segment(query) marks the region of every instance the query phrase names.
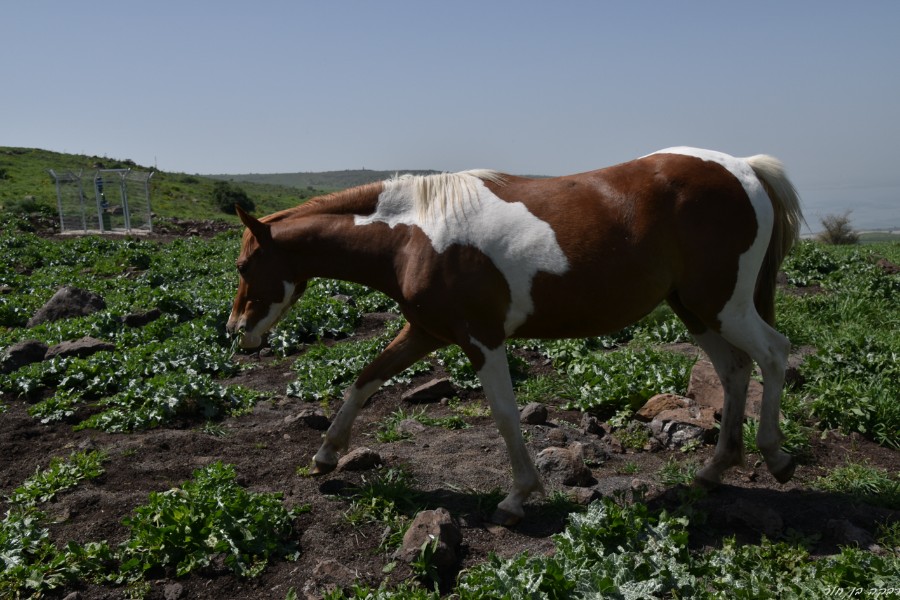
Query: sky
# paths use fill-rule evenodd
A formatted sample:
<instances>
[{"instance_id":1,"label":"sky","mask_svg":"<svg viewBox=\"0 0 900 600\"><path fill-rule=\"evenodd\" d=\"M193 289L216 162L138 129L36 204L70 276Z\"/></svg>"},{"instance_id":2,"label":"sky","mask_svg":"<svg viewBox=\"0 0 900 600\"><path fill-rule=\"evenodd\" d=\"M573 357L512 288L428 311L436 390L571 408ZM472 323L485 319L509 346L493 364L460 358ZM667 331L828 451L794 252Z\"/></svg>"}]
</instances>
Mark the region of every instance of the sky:
<instances>
[{"instance_id":1,"label":"sky","mask_svg":"<svg viewBox=\"0 0 900 600\"><path fill-rule=\"evenodd\" d=\"M781 158L800 193L813 230L820 215L849 211L857 228L900 227L900 3L895 0L853 2L824 0L694 1L381 1L157 0L153 2L33 0L7 3L0 16L0 144L132 160L167 171L206 174L270 173L368 168L382 170L491 168L516 174L561 175L608 166L670 146L685 145L715 149L739 156L766 153Z\"/></svg>"}]
</instances>

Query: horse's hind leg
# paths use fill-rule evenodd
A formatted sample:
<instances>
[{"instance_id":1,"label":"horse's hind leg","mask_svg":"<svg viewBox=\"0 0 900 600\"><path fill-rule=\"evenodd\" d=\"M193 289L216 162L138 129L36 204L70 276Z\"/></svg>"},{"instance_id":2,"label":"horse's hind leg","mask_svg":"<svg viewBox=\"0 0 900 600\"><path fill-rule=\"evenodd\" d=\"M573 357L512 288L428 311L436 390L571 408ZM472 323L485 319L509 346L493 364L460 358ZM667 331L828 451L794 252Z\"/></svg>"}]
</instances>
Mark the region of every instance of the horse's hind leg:
<instances>
[{"instance_id":1,"label":"horse's hind leg","mask_svg":"<svg viewBox=\"0 0 900 600\"><path fill-rule=\"evenodd\" d=\"M336 467L339 453L348 447L353 422L362 406L387 380L401 372L432 351L442 347L447 344L408 324L378 357L363 370L354 384L345 392L345 400L325 435L323 443L314 458L311 473L317 475L328 473Z\"/></svg>"},{"instance_id":2,"label":"horse's hind leg","mask_svg":"<svg viewBox=\"0 0 900 600\"><path fill-rule=\"evenodd\" d=\"M781 449L784 438L779 426L780 401L784 383L787 358L790 350L790 344L788 340L764 321L753 309L730 310L727 304L720 315L722 336L732 344L746 352L759 366L762 372L764 386L759 428L757 436L757 445L766 462L768 469L779 482L784 483L792 478L795 467L794 459Z\"/></svg>"},{"instance_id":3,"label":"horse's hind leg","mask_svg":"<svg viewBox=\"0 0 900 600\"><path fill-rule=\"evenodd\" d=\"M701 334L695 334L694 338L709 357L722 384L724 392L724 402L719 436L714 456L695 477L701 485L714 485L720 483L722 474L728 467L745 465L742 427L752 363L747 353L734 346L713 330L708 330Z\"/></svg>"}]
</instances>

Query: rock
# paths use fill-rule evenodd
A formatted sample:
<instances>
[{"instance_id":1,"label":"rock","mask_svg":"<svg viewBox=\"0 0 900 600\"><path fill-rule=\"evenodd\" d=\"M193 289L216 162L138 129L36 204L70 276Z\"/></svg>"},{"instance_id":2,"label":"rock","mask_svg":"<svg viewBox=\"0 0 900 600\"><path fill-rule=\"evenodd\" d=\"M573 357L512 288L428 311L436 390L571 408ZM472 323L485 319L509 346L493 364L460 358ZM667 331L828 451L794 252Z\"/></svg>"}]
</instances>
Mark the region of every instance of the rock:
<instances>
[{"instance_id":1,"label":"rock","mask_svg":"<svg viewBox=\"0 0 900 600\"><path fill-rule=\"evenodd\" d=\"M600 466L601 465L609 460L609 454L599 441L589 441L582 442L583 459L586 465L590 467Z\"/></svg>"},{"instance_id":2,"label":"rock","mask_svg":"<svg viewBox=\"0 0 900 600\"><path fill-rule=\"evenodd\" d=\"M681 409L690 405L690 399L679 396L675 394L666 393L664 394L658 394L650 398L635 414L635 418L642 421L647 422L651 421L664 411Z\"/></svg>"},{"instance_id":3,"label":"rock","mask_svg":"<svg viewBox=\"0 0 900 600\"><path fill-rule=\"evenodd\" d=\"M580 424L582 433L596 435L601 438L606 435L606 432L596 417L587 413L582 413L581 424Z\"/></svg>"},{"instance_id":4,"label":"rock","mask_svg":"<svg viewBox=\"0 0 900 600\"><path fill-rule=\"evenodd\" d=\"M807 358L811 355L816 353L816 348L811 346L802 346L792 353L788 358L785 374L785 387L790 388L799 388L805 383L805 379L802 374L801 369Z\"/></svg>"},{"instance_id":5,"label":"rock","mask_svg":"<svg viewBox=\"0 0 900 600\"><path fill-rule=\"evenodd\" d=\"M337 468L338 471L359 471L372 469L383 462L381 457L377 452L366 447L360 447L351 451L345 455L338 461Z\"/></svg>"},{"instance_id":6,"label":"rock","mask_svg":"<svg viewBox=\"0 0 900 600\"><path fill-rule=\"evenodd\" d=\"M599 490L593 487L575 487L570 491L569 496L572 502L582 506L586 506L603 497Z\"/></svg>"},{"instance_id":7,"label":"rock","mask_svg":"<svg viewBox=\"0 0 900 600\"><path fill-rule=\"evenodd\" d=\"M884 258L880 258L876 263L876 266L880 268L885 274L891 275L895 274L900 273L900 266L893 263Z\"/></svg>"},{"instance_id":8,"label":"rock","mask_svg":"<svg viewBox=\"0 0 900 600\"><path fill-rule=\"evenodd\" d=\"M414 419L405 419L397 424L396 428L398 432L405 435L414 436L425 431L427 428L424 424Z\"/></svg>"},{"instance_id":9,"label":"rock","mask_svg":"<svg viewBox=\"0 0 900 600\"><path fill-rule=\"evenodd\" d=\"M64 597L63 600L80 600L83 598L82 597L81 593L76 591L69 594Z\"/></svg>"},{"instance_id":10,"label":"rock","mask_svg":"<svg viewBox=\"0 0 900 600\"><path fill-rule=\"evenodd\" d=\"M69 286L65 286L57 291L32 317L27 323L27 327L33 327L42 323L73 317L90 315L106 308L106 303L102 297L92 292Z\"/></svg>"},{"instance_id":11,"label":"rock","mask_svg":"<svg viewBox=\"0 0 900 600\"><path fill-rule=\"evenodd\" d=\"M45 343L37 340L25 340L8 347L0 355L0 374L7 374L29 364L42 361L47 353L48 347Z\"/></svg>"},{"instance_id":12,"label":"rock","mask_svg":"<svg viewBox=\"0 0 900 600\"><path fill-rule=\"evenodd\" d=\"M537 402L532 402L527 405L521 410L520 417L520 422L526 424L541 425L547 423L548 411L546 406Z\"/></svg>"},{"instance_id":13,"label":"rock","mask_svg":"<svg viewBox=\"0 0 900 600\"><path fill-rule=\"evenodd\" d=\"M655 416L648 426L652 435L663 447L671 449L679 448L690 442L708 442L714 439L716 431L715 411L709 407L690 406L681 408L664 410Z\"/></svg>"},{"instance_id":14,"label":"rock","mask_svg":"<svg viewBox=\"0 0 900 600\"><path fill-rule=\"evenodd\" d=\"M162 316L162 311L158 308L154 308L147 311L127 315L122 318L123 324L130 327L142 327L154 321Z\"/></svg>"},{"instance_id":15,"label":"rock","mask_svg":"<svg viewBox=\"0 0 900 600\"><path fill-rule=\"evenodd\" d=\"M721 415L724 402L724 392L720 381L711 362L705 358L697 361L692 370L687 392L687 397L693 400L698 405L713 408L716 414ZM763 386L759 381L751 378L748 390L748 396L745 408L745 416L759 420Z\"/></svg>"},{"instance_id":16,"label":"rock","mask_svg":"<svg viewBox=\"0 0 900 600\"><path fill-rule=\"evenodd\" d=\"M412 563L419 557L423 547L435 544L430 556L431 563L437 570L442 581L447 581L453 576L455 568L459 560L459 548L462 541L461 531L447 510L443 508L423 511L417 514L404 536L401 546L396 552L394 557L407 563Z\"/></svg>"},{"instance_id":17,"label":"rock","mask_svg":"<svg viewBox=\"0 0 900 600\"><path fill-rule=\"evenodd\" d=\"M456 392L449 378L436 378L418 387L408 391L401 396L401 399L407 402L416 404L420 403L435 402L440 400L445 397L455 396Z\"/></svg>"},{"instance_id":18,"label":"rock","mask_svg":"<svg viewBox=\"0 0 900 600\"><path fill-rule=\"evenodd\" d=\"M284 422L289 425L295 422L299 421L311 428L317 430L327 430L330 425L329 419L321 409L315 408L304 408L295 414L286 416Z\"/></svg>"},{"instance_id":19,"label":"rock","mask_svg":"<svg viewBox=\"0 0 900 600\"><path fill-rule=\"evenodd\" d=\"M164 596L165 600L178 600L183 597L183 586L178 583L173 583L171 584L167 584L164 589Z\"/></svg>"},{"instance_id":20,"label":"rock","mask_svg":"<svg viewBox=\"0 0 900 600\"><path fill-rule=\"evenodd\" d=\"M89 336L85 336L77 340L71 341L65 341L51 347L47 351L44 359L49 360L54 358L75 357L84 358L102 351L110 351L115 349L115 345Z\"/></svg>"},{"instance_id":21,"label":"rock","mask_svg":"<svg viewBox=\"0 0 900 600\"><path fill-rule=\"evenodd\" d=\"M574 443L565 448L555 446L546 448L537 455L535 462L537 469L550 479L568 486L586 487L596 482L589 468L585 465L582 444Z\"/></svg>"},{"instance_id":22,"label":"rock","mask_svg":"<svg viewBox=\"0 0 900 600\"><path fill-rule=\"evenodd\" d=\"M554 446L564 446L568 441L568 436L564 429L558 428L551 429L548 435L548 443Z\"/></svg>"},{"instance_id":23,"label":"rock","mask_svg":"<svg viewBox=\"0 0 900 600\"><path fill-rule=\"evenodd\" d=\"M336 560L332 559L327 559L323 560L319 560L314 567L311 575L314 581L319 585L335 585L339 586L344 585L356 579L357 575L354 571Z\"/></svg>"}]
</instances>

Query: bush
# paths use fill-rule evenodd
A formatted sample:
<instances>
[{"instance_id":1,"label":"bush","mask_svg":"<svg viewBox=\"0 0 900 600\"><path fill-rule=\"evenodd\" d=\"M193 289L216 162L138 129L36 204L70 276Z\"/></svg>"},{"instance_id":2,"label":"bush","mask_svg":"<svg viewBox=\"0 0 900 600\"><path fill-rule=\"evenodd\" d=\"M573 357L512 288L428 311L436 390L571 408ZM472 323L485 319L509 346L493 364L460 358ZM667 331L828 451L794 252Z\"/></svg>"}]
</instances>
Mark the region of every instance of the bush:
<instances>
[{"instance_id":1,"label":"bush","mask_svg":"<svg viewBox=\"0 0 900 600\"><path fill-rule=\"evenodd\" d=\"M825 230L818 235L818 239L824 243L836 245L844 245L857 244L859 241L859 234L852 229L850 222L850 211L847 211L841 215L827 215L821 219L821 223Z\"/></svg>"},{"instance_id":2,"label":"bush","mask_svg":"<svg viewBox=\"0 0 900 600\"><path fill-rule=\"evenodd\" d=\"M216 206L223 212L229 214L236 214L235 205L237 205L247 212L252 212L256 209L253 201L242 188L235 186L225 181L218 181L214 184L213 195L213 199Z\"/></svg>"}]
</instances>

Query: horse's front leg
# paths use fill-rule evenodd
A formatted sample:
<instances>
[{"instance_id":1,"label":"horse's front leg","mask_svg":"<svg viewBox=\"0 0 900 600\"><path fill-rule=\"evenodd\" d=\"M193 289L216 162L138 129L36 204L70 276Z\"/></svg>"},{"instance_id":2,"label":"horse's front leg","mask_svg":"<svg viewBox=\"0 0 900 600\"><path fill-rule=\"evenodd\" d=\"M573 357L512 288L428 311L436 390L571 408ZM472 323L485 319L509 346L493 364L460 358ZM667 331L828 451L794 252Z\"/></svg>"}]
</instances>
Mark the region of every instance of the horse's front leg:
<instances>
[{"instance_id":1,"label":"horse's front leg","mask_svg":"<svg viewBox=\"0 0 900 600\"><path fill-rule=\"evenodd\" d=\"M363 405L387 380L401 372L432 351L447 344L408 324L377 358L363 370L355 383L346 391L344 402L325 435L323 443L314 457L310 472L316 476L333 471L337 464L339 452L346 450L349 444L353 423Z\"/></svg>"},{"instance_id":2,"label":"horse's front leg","mask_svg":"<svg viewBox=\"0 0 900 600\"><path fill-rule=\"evenodd\" d=\"M506 444L513 472L513 487L504 500L500 502L492 519L496 523L504 525L513 525L520 521L524 514L523 504L533 492L544 494L544 489L537 471L525 445L520 424L520 417L511 380L505 345L490 349L473 339L473 344L484 357L484 364L477 372L493 415L496 425Z\"/></svg>"}]
</instances>

